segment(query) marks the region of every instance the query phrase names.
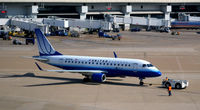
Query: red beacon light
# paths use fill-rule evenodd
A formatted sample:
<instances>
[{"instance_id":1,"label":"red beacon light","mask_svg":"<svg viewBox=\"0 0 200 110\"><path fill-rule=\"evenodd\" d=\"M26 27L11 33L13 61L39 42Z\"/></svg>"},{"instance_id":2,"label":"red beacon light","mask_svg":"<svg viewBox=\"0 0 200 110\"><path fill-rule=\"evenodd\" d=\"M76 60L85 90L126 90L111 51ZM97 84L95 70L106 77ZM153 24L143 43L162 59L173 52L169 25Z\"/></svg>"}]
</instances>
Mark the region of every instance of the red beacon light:
<instances>
[{"instance_id":1,"label":"red beacon light","mask_svg":"<svg viewBox=\"0 0 200 110\"><path fill-rule=\"evenodd\" d=\"M107 10L111 10L113 8L111 6L107 6Z\"/></svg>"},{"instance_id":2,"label":"red beacon light","mask_svg":"<svg viewBox=\"0 0 200 110\"><path fill-rule=\"evenodd\" d=\"M1 13L7 13L7 11L1 11Z\"/></svg>"},{"instance_id":3,"label":"red beacon light","mask_svg":"<svg viewBox=\"0 0 200 110\"><path fill-rule=\"evenodd\" d=\"M185 6L180 6L181 11L182 10L185 10Z\"/></svg>"}]
</instances>

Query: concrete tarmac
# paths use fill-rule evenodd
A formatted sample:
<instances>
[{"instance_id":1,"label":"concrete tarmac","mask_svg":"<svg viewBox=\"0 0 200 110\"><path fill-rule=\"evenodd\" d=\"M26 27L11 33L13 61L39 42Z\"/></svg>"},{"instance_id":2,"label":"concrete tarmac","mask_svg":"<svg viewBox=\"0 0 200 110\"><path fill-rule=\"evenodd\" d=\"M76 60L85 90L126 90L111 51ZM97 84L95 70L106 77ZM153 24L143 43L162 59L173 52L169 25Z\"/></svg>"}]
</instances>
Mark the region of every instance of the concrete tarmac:
<instances>
[{"instance_id":1,"label":"concrete tarmac","mask_svg":"<svg viewBox=\"0 0 200 110\"><path fill-rule=\"evenodd\" d=\"M183 29L180 36L174 36L167 33L149 32L135 32L137 33L125 32L121 33L123 37L121 41L112 41L111 39L103 38L99 38L95 35L81 35L81 38L59 37L48 37L55 49L64 54L71 55L96 56L109 57L114 57L112 51L116 51L118 57L129 58L137 58L147 60L160 69L162 76L157 78L148 78L144 80L145 84L144 86L139 86L139 79L134 77L118 78L120 77L112 78L107 78L106 82L101 84L92 82L84 83L82 80L83 76L79 74L43 72L39 71L35 65L33 59L27 59L22 56L31 56L38 55L37 45L12 45L12 41L4 41L0 38L0 110L134 110L167 110L171 109L184 110L200 110L200 34L198 34L194 31L184 31ZM184 79L189 81L189 87L185 89L179 90L172 89L172 96L169 97L167 90L161 86L161 82L166 76L170 78L179 79ZM41 67L47 69L59 69L57 68L39 62Z\"/></svg>"}]
</instances>

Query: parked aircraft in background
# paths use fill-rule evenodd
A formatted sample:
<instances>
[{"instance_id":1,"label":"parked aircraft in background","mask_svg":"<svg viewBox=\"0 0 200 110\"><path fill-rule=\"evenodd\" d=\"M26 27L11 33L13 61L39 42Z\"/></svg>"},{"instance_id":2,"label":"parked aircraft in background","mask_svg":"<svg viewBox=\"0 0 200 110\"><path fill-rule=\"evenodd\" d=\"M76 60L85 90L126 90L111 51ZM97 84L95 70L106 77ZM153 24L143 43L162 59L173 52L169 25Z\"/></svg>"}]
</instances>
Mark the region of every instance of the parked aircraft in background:
<instances>
[{"instance_id":1,"label":"parked aircraft in background","mask_svg":"<svg viewBox=\"0 0 200 110\"><path fill-rule=\"evenodd\" d=\"M63 69L61 70L46 70L42 69L36 62L37 67L42 71L59 72L64 72L79 73L85 76L84 81L104 82L106 81L106 77L123 77L127 76L132 77L138 77L140 80L140 85L143 85L143 79L151 77L157 77L161 76L161 72L154 66L149 62L144 60L137 59L117 58L117 56L114 51L114 54L115 58L101 57L81 56L62 55L62 54L56 51L52 46L48 40L41 31L40 29L35 29L35 33L37 37L37 41L39 52L39 56L33 56L34 59L47 64Z\"/></svg>"}]
</instances>

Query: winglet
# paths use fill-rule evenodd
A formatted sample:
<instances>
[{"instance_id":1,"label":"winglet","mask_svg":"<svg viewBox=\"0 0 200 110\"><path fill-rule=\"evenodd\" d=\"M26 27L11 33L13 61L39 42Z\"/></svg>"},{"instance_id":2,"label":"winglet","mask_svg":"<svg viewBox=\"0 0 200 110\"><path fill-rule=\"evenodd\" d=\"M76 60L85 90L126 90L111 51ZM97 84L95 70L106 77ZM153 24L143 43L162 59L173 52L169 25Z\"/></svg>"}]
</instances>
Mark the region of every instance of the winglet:
<instances>
[{"instance_id":1,"label":"winglet","mask_svg":"<svg viewBox=\"0 0 200 110\"><path fill-rule=\"evenodd\" d=\"M113 51L114 57L117 58L117 53L116 55L115 51Z\"/></svg>"},{"instance_id":2,"label":"winglet","mask_svg":"<svg viewBox=\"0 0 200 110\"><path fill-rule=\"evenodd\" d=\"M35 61L35 63L39 70L43 71L43 70Z\"/></svg>"}]
</instances>

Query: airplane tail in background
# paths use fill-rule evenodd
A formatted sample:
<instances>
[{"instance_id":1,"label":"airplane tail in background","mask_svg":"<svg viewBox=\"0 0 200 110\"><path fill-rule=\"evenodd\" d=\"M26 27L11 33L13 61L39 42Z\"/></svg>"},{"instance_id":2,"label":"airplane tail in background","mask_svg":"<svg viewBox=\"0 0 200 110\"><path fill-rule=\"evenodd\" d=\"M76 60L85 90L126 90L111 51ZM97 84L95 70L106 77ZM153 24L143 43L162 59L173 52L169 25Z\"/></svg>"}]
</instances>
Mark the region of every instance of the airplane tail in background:
<instances>
[{"instance_id":1,"label":"airplane tail in background","mask_svg":"<svg viewBox=\"0 0 200 110\"><path fill-rule=\"evenodd\" d=\"M39 28L37 28L36 30L35 28L35 32L37 39L37 43L40 56L47 56L58 55L62 55L62 54L56 51L50 43L44 34L43 34Z\"/></svg>"}]
</instances>

